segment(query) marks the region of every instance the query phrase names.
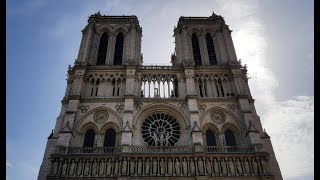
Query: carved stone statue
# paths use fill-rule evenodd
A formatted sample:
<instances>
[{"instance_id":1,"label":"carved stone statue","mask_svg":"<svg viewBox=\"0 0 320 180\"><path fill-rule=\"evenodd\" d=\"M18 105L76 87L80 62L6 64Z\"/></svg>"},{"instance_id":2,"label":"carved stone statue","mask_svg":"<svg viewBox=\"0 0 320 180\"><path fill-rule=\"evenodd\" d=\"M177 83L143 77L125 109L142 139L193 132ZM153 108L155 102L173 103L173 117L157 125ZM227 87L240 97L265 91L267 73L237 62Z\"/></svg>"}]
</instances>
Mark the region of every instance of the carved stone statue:
<instances>
[{"instance_id":1,"label":"carved stone statue","mask_svg":"<svg viewBox=\"0 0 320 180\"><path fill-rule=\"evenodd\" d=\"M188 173L187 164L186 159L184 156L182 164L183 170L183 175L187 175Z\"/></svg>"},{"instance_id":2,"label":"carved stone statue","mask_svg":"<svg viewBox=\"0 0 320 180\"><path fill-rule=\"evenodd\" d=\"M206 160L205 165L206 163L205 167L206 165L206 170L207 174L211 175L212 174L211 163L209 158L206 158Z\"/></svg>"},{"instance_id":3,"label":"carved stone statue","mask_svg":"<svg viewBox=\"0 0 320 180\"><path fill-rule=\"evenodd\" d=\"M242 167L241 163L237 157L236 163L237 171L237 173L240 175L242 175L243 171L242 172Z\"/></svg>"},{"instance_id":4,"label":"carved stone statue","mask_svg":"<svg viewBox=\"0 0 320 180\"><path fill-rule=\"evenodd\" d=\"M152 164L153 172L152 170L154 176L155 175L157 174L157 160L158 159L154 158Z\"/></svg>"},{"instance_id":5,"label":"carved stone statue","mask_svg":"<svg viewBox=\"0 0 320 180\"><path fill-rule=\"evenodd\" d=\"M229 158L228 164L229 166L229 171L231 175L235 175L235 172L234 163L232 159L233 158Z\"/></svg>"},{"instance_id":6,"label":"carved stone statue","mask_svg":"<svg viewBox=\"0 0 320 180\"><path fill-rule=\"evenodd\" d=\"M262 169L264 174L267 175L271 174L270 173L268 166L268 165L264 159L261 159L261 167L262 165L261 169Z\"/></svg>"},{"instance_id":7,"label":"carved stone statue","mask_svg":"<svg viewBox=\"0 0 320 180\"><path fill-rule=\"evenodd\" d=\"M168 163L168 174L171 175L173 174L173 163L171 159L172 158L169 158Z\"/></svg>"},{"instance_id":8,"label":"carved stone statue","mask_svg":"<svg viewBox=\"0 0 320 180\"><path fill-rule=\"evenodd\" d=\"M251 159L252 163L253 174L256 175L258 174L258 166L254 158Z\"/></svg>"},{"instance_id":9,"label":"carved stone statue","mask_svg":"<svg viewBox=\"0 0 320 180\"><path fill-rule=\"evenodd\" d=\"M165 163L163 158L161 158L161 160L159 164L160 166L160 174L163 175L165 174Z\"/></svg>"},{"instance_id":10,"label":"carved stone statue","mask_svg":"<svg viewBox=\"0 0 320 180\"><path fill-rule=\"evenodd\" d=\"M101 159L99 166L99 176L104 176L105 163L104 159Z\"/></svg>"},{"instance_id":11,"label":"carved stone statue","mask_svg":"<svg viewBox=\"0 0 320 180\"><path fill-rule=\"evenodd\" d=\"M92 176L96 176L97 174L98 164L96 160L97 159L94 159L92 165Z\"/></svg>"},{"instance_id":12,"label":"carved stone statue","mask_svg":"<svg viewBox=\"0 0 320 180\"><path fill-rule=\"evenodd\" d=\"M195 166L193 158L191 158L190 161L190 171L191 175L195 175Z\"/></svg>"},{"instance_id":13,"label":"carved stone statue","mask_svg":"<svg viewBox=\"0 0 320 180\"><path fill-rule=\"evenodd\" d=\"M164 146L165 144L165 139L162 131L160 134L159 142L160 140L160 146Z\"/></svg>"},{"instance_id":14,"label":"carved stone statue","mask_svg":"<svg viewBox=\"0 0 320 180\"><path fill-rule=\"evenodd\" d=\"M171 134L170 136L171 133L172 132L168 133L170 132L167 132L165 138L165 145L168 146L170 145L169 141Z\"/></svg>"},{"instance_id":15,"label":"carved stone statue","mask_svg":"<svg viewBox=\"0 0 320 180\"><path fill-rule=\"evenodd\" d=\"M130 162L130 175L134 175L135 173L135 159L132 158Z\"/></svg>"},{"instance_id":16,"label":"carved stone statue","mask_svg":"<svg viewBox=\"0 0 320 180\"><path fill-rule=\"evenodd\" d=\"M150 171L150 165L149 158L147 158L145 164L145 170L144 174L148 175Z\"/></svg>"},{"instance_id":17,"label":"carved stone statue","mask_svg":"<svg viewBox=\"0 0 320 180\"><path fill-rule=\"evenodd\" d=\"M221 158L221 165L222 173L223 175L227 175L227 168L226 163L224 159L225 158Z\"/></svg>"},{"instance_id":18,"label":"carved stone statue","mask_svg":"<svg viewBox=\"0 0 320 180\"><path fill-rule=\"evenodd\" d=\"M204 170L202 158L201 156L198 160L198 171L200 175L203 175L204 174Z\"/></svg>"},{"instance_id":19,"label":"carved stone statue","mask_svg":"<svg viewBox=\"0 0 320 180\"><path fill-rule=\"evenodd\" d=\"M78 176L82 175L82 172L83 160L79 160L79 163L78 163L76 175Z\"/></svg>"},{"instance_id":20,"label":"carved stone statue","mask_svg":"<svg viewBox=\"0 0 320 180\"><path fill-rule=\"evenodd\" d=\"M121 168L122 175L127 175L127 161L125 157L122 162L122 170Z\"/></svg>"},{"instance_id":21,"label":"carved stone statue","mask_svg":"<svg viewBox=\"0 0 320 180\"><path fill-rule=\"evenodd\" d=\"M137 174L140 175L142 174L142 162L140 158L138 161L137 172Z\"/></svg>"},{"instance_id":22,"label":"carved stone statue","mask_svg":"<svg viewBox=\"0 0 320 180\"><path fill-rule=\"evenodd\" d=\"M75 164L76 166L75 161L76 160L72 159L71 162L69 170L69 176L73 176L75 171Z\"/></svg>"},{"instance_id":23,"label":"carved stone statue","mask_svg":"<svg viewBox=\"0 0 320 180\"><path fill-rule=\"evenodd\" d=\"M57 174L58 168L58 162L56 161L53 162L52 172L50 172L54 175Z\"/></svg>"},{"instance_id":24,"label":"carved stone statue","mask_svg":"<svg viewBox=\"0 0 320 180\"><path fill-rule=\"evenodd\" d=\"M214 174L219 175L220 173L219 168L220 170L219 165L216 159L214 158L213 162L214 161L213 163L214 167Z\"/></svg>"},{"instance_id":25,"label":"carved stone statue","mask_svg":"<svg viewBox=\"0 0 320 180\"><path fill-rule=\"evenodd\" d=\"M114 172L114 176L118 176L120 174L119 167L119 162L118 158L115 159Z\"/></svg>"},{"instance_id":26,"label":"carved stone statue","mask_svg":"<svg viewBox=\"0 0 320 180\"><path fill-rule=\"evenodd\" d=\"M87 159L84 165L84 176L88 176L90 171L90 163L89 159Z\"/></svg>"},{"instance_id":27,"label":"carved stone statue","mask_svg":"<svg viewBox=\"0 0 320 180\"><path fill-rule=\"evenodd\" d=\"M243 162L244 166L244 173L247 175L251 174L250 173L250 168L247 158L244 158Z\"/></svg>"},{"instance_id":28,"label":"carved stone statue","mask_svg":"<svg viewBox=\"0 0 320 180\"><path fill-rule=\"evenodd\" d=\"M67 171L67 167L68 163L67 160L64 160L62 167L61 175L64 176L66 175Z\"/></svg>"},{"instance_id":29,"label":"carved stone statue","mask_svg":"<svg viewBox=\"0 0 320 180\"><path fill-rule=\"evenodd\" d=\"M152 138L154 139L155 145L156 146L158 146L158 137L154 131L152 134Z\"/></svg>"},{"instance_id":30,"label":"carved stone statue","mask_svg":"<svg viewBox=\"0 0 320 180\"><path fill-rule=\"evenodd\" d=\"M107 161L107 165L106 172L107 176L111 176L112 169L112 165L110 157ZM116 175L116 172L115 173Z\"/></svg>"},{"instance_id":31,"label":"carved stone statue","mask_svg":"<svg viewBox=\"0 0 320 180\"><path fill-rule=\"evenodd\" d=\"M178 158L176 158L175 163L175 174L180 175L181 174L180 171L180 163Z\"/></svg>"}]
</instances>

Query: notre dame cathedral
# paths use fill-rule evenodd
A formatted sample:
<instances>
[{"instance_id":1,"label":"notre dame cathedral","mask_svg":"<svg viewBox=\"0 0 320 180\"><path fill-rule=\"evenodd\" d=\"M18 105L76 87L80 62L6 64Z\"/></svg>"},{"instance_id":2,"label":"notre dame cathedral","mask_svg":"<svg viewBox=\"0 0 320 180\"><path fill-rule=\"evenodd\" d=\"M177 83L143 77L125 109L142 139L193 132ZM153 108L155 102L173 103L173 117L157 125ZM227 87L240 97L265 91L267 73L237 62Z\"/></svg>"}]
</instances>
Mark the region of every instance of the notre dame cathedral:
<instances>
[{"instance_id":1,"label":"notre dame cathedral","mask_svg":"<svg viewBox=\"0 0 320 180\"><path fill-rule=\"evenodd\" d=\"M82 30L82 38L78 56L73 66L69 66L66 91L62 103L61 112L57 118L55 128L48 138L43 160L37 180L62 179L186 179L247 179L252 180L270 179L281 180L282 176L273 149L269 135L263 130L260 119L256 112L248 84L247 67L237 60L230 30L221 16L214 14L208 17L180 17L174 30L175 44L175 51L171 56L171 66L143 66L141 46L142 29L136 16L107 16L96 13L89 17L87 26Z\"/></svg>"}]
</instances>

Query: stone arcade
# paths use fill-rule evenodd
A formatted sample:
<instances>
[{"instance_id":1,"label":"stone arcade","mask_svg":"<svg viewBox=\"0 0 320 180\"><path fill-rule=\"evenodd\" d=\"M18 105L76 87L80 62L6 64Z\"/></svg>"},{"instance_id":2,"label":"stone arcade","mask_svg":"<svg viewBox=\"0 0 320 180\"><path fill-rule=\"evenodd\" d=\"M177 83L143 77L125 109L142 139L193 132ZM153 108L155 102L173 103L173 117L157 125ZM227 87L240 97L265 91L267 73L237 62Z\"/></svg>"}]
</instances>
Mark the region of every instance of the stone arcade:
<instances>
[{"instance_id":1,"label":"stone arcade","mask_svg":"<svg viewBox=\"0 0 320 180\"><path fill-rule=\"evenodd\" d=\"M231 32L221 16L214 14L208 17L180 17L177 25L174 29L175 51L171 57L172 66L144 66L142 62L141 45L142 29L136 16L107 16L97 13L89 17L88 24L82 31L82 39L78 56L73 66L69 66L66 92L62 102L61 112L57 119L55 128L48 138L43 160L38 176L38 180L53 179L278 179L283 179L268 135L263 129L259 117L256 112L248 84L247 69L237 59L231 36Z\"/></svg>"}]
</instances>

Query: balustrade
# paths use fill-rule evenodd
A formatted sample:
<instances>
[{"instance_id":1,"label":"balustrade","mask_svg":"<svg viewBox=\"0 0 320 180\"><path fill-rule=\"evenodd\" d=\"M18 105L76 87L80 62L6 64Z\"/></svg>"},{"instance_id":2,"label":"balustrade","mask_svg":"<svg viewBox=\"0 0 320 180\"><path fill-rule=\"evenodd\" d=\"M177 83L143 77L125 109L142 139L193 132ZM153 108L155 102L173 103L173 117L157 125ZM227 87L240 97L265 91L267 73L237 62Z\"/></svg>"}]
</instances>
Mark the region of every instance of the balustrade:
<instances>
[{"instance_id":1,"label":"balustrade","mask_svg":"<svg viewBox=\"0 0 320 180\"><path fill-rule=\"evenodd\" d=\"M69 178L86 177L90 178L107 177L132 176L192 176L272 176L270 170L268 163L268 154L264 153L250 153L255 151L255 146L237 147L228 147L224 148L220 147L203 147L204 151L200 153L194 153L194 148L191 146L178 146L174 147L129 147L132 153L121 153L120 148L75 148L59 147L56 154L51 156L51 170L46 179ZM91 154L99 154L94 156Z\"/></svg>"}]
</instances>

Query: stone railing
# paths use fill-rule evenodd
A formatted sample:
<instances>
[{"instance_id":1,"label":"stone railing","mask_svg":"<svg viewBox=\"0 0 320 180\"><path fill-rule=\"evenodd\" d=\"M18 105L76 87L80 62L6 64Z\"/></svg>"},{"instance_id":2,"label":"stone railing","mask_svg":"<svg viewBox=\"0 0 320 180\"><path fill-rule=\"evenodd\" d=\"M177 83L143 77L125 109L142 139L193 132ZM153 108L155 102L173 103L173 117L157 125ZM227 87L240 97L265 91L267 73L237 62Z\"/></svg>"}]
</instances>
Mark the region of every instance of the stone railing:
<instances>
[{"instance_id":1,"label":"stone railing","mask_svg":"<svg viewBox=\"0 0 320 180\"><path fill-rule=\"evenodd\" d=\"M262 152L257 152L256 147L226 148L222 148L187 146L157 149L159 147L128 147L119 148L57 148L56 153L51 155L51 168L47 179L59 179L63 178L74 179L82 178L91 179L106 177L146 177L150 176L165 177L188 177L202 176L200 177L241 176L245 179L258 179L263 176L264 177L273 178L270 172L270 168L268 162L268 153Z\"/></svg>"},{"instance_id":2,"label":"stone railing","mask_svg":"<svg viewBox=\"0 0 320 180\"><path fill-rule=\"evenodd\" d=\"M198 153L218 154L225 153L251 153L262 152L262 145L252 145L250 146L132 146L110 147L56 147L56 153L65 155L72 154L114 154L125 153L146 154L165 154Z\"/></svg>"}]
</instances>

